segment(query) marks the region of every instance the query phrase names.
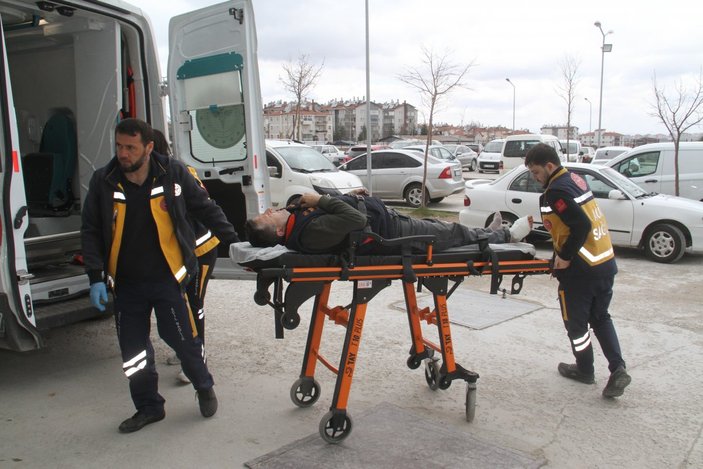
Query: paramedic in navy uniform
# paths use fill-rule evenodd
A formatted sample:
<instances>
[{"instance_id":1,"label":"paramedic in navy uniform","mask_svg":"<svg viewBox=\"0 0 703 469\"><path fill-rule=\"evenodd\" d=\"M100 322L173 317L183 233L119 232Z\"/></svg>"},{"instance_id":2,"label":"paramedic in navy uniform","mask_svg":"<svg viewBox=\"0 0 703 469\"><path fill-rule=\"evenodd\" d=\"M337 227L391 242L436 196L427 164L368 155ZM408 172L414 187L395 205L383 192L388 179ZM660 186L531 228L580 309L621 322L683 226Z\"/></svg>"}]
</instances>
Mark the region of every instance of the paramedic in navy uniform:
<instances>
[{"instance_id":1,"label":"paramedic in navy uniform","mask_svg":"<svg viewBox=\"0 0 703 469\"><path fill-rule=\"evenodd\" d=\"M192 275L196 275L195 238L189 216L198 220L224 242L237 242L236 233L220 208L209 197L183 163L152 151L154 144L152 130L148 124L138 119L124 119L115 128L116 156L105 166L95 171L91 179L82 214L82 238L84 262L90 282L90 297L93 305L102 311L107 300L106 281L113 291L117 333L123 361L123 370L128 378L131 395L137 412L119 425L119 431L127 434L164 418L164 398L159 394L153 347L149 338L151 310L155 312L159 335L178 355L185 373L195 388L201 414L205 417L213 416L217 409L217 399L213 389L214 381L207 368L203 344L194 326L194 319L185 296L185 288Z\"/></svg>"},{"instance_id":2,"label":"paramedic in navy uniform","mask_svg":"<svg viewBox=\"0 0 703 469\"><path fill-rule=\"evenodd\" d=\"M563 168L559 157L553 148L545 144L537 144L526 153L525 164L535 180L542 184L545 189L539 200L543 223L552 236L554 251L553 275L559 280L558 294L561 307L561 313L576 363L572 364L559 363L558 370L562 376L586 384L594 384L594 358L589 323L608 362L610 377L602 392L604 397L611 398L621 396L631 379L627 372L621 353L618 337L608 310L613 293L612 289L617 268L606 220L586 182L582 177Z\"/></svg>"}]
</instances>

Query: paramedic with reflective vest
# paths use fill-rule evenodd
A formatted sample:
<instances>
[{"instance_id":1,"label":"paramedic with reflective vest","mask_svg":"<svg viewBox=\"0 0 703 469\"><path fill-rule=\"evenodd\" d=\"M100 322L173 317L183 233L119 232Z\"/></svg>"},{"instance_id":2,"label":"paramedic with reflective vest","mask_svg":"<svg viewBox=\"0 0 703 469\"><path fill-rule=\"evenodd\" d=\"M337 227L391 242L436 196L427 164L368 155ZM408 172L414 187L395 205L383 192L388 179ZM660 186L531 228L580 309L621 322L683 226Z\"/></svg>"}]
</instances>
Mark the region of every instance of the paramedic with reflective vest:
<instances>
[{"instance_id":1,"label":"paramedic with reflective vest","mask_svg":"<svg viewBox=\"0 0 703 469\"><path fill-rule=\"evenodd\" d=\"M105 166L95 171L91 179L82 214L82 237L84 262L89 277L91 302L102 311L107 300L105 280L113 291L117 333L123 361L123 369L129 381L131 395L137 412L118 427L121 433L133 432L164 418L164 398L158 393L158 378L150 336L150 318L152 308L155 313L159 335L176 353L186 374L195 388L201 414L205 417L213 416L217 409L217 399L213 389L214 381L207 368L204 347L195 327L193 314L188 305L185 289L190 279L198 271L195 254L196 238L188 217L198 220L223 242L237 242L236 233L222 211L199 184L182 162L154 152L152 130L148 124L138 119L124 119L115 128L116 156Z\"/></svg>"},{"instance_id":2,"label":"paramedic with reflective vest","mask_svg":"<svg viewBox=\"0 0 703 469\"><path fill-rule=\"evenodd\" d=\"M582 177L564 168L555 149L545 144L537 144L526 153L525 164L536 181L544 185L544 192L540 198L540 209L544 226L553 238L554 256L553 274L559 281L558 293L562 316L576 364L559 363L558 370L562 376L587 384L595 383L593 350L589 323L608 362L610 377L602 392L603 396L609 398L621 396L631 380L622 357L618 337L608 310L613 293L612 289L617 268L606 220L586 182Z\"/></svg>"}]
</instances>

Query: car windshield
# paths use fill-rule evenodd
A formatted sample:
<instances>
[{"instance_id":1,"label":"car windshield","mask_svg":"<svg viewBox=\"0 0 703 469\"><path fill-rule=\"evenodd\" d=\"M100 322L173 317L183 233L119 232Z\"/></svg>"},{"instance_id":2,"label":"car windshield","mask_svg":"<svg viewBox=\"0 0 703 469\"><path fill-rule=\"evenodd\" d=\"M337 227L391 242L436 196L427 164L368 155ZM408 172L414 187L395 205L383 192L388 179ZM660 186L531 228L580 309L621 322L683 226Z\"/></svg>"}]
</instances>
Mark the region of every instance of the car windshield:
<instances>
[{"instance_id":1,"label":"car windshield","mask_svg":"<svg viewBox=\"0 0 703 469\"><path fill-rule=\"evenodd\" d=\"M621 174L617 171L612 168L608 167L601 167L601 172L614 181L623 189L631 195L637 198L644 196L644 195L649 194L636 184L626 177Z\"/></svg>"},{"instance_id":2,"label":"car windshield","mask_svg":"<svg viewBox=\"0 0 703 469\"><path fill-rule=\"evenodd\" d=\"M338 170L329 160L320 153L308 147L302 146L286 146L274 148L283 158L286 162L293 170L305 173L314 172L334 172Z\"/></svg>"},{"instance_id":3,"label":"car windshield","mask_svg":"<svg viewBox=\"0 0 703 469\"><path fill-rule=\"evenodd\" d=\"M502 148L503 142L490 142L484 147L483 152L492 153L498 153L500 152Z\"/></svg>"}]
</instances>

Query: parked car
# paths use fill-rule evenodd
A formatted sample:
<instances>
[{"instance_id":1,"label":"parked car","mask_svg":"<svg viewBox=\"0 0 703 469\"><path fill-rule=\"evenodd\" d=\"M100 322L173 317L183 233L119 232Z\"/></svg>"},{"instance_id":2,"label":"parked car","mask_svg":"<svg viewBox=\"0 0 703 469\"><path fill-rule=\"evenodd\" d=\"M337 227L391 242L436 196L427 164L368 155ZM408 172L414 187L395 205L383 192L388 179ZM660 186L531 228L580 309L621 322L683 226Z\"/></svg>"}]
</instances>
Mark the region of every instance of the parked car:
<instances>
[{"instance_id":1,"label":"parked car","mask_svg":"<svg viewBox=\"0 0 703 469\"><path fill-rule=\"evenodd\" d=\"M414 145L426 145L426 137L421 139L403 139L394 141L389 144L390 148L398 149L403 148L407 146ZM437 140L432 140L431 143L433 145L441 145L441 142Z\"/></svg>"},{"instance_id":2,"label":"parked car","mask_svg":"<svg viewBox=\"0 0 703 469\"><path fill-rule=\"evenodd\" d=\"M442 144L438 145L431 145L427 148L428 154L438 159L448 161L457 161L457 158L446 148ZM402 149L410 150L415 151L423 155L424 155L426 147L425 143L420 145L411 145L403 147Z\"/></svg>"},{"instance_id":3,"label":"parked car","mask_svg":"<svg viewBox=\"0 0 703 469\"><path fill-rule=\"evenodd\" d=\"M310 145L314 150L318 151L329 160L336 166L342 163L345 155L344 152L340 151L335 145Z\"/></svg>"},{"instance_id":4,"label":"parked car","mask_svg":"<svg viewBox=\"0 0 703 469\"><path fill-rule=\"evenodd\" d=\"M580 157L578 162L587 163L591 163L595 155L595 149L592 147L587 146L583 146L582 149L582 154Z\"/></svg>"},{"instance_id":5,"label":"parked car","mask_svg":"<svg viewBox=\"0 0 703 469\"><path fill-rule=\"evenodd\" d=\"M503 164L503 169L510 169L517 166L523 166L526 153L534 146L540 142L553 147L563 162L566 162L566 156L564 153L563 148L556 136L547 134L521 134L519 135L511 135L506 137L501 156L501 160Z\"/></svg>"},{"instance_id":6,"label":"parked car","mask_svg":"<svg viewBox=\"0 0 703 469\"><path fill-rule=\"evenodd\" d=\"M632 149L633 148L622 146L609 146L605 147L602 147L596 150L593 159L590 163L597 164L603 164L616 156L617 156Z\"/></svg>"},{"instance_id":7,"label":"parked car","mask_svg":"<svg viewBox=\"0 0 703 469\"><path fill-rule=\"evenodd\" d=\"M678 261L687 249L692 252L703 252L703 202L666 195L648 193L613 169L598 165L575 163L567 163L563 165L585 179L606 217L612 242L616 246L642 248L648 258L657 262L669 263ZM465 208L460 211L460 222L467 226L488 226L496 211L500 211L506 224L510 224L522 216L532 215L534 219L533 233L549 236L541 221L539 202L539 197L543 190L542 186L532 178L526 167L515 167L490 183L470 185L467 180L465 195Z\"/></svg>"},{"instance_id":8,"label":"parked car","mask_svg":"<svg viewBox=\"0 0 703 469\"><path fill-rule=\"evenodd\" d=\"M350 147L347 151L343 160L343 162L347 162L359 155L367 153L367 144L362 145L355 145ZM371 151L383 149L388 147L383 145L371 145Z\"/></svg>"},{"instance_id":9,"label":"parked car","mask_svg":"<svg viewBox=\"0 0 703 469\"><path fill-rule=\"evenodd\" d=\"M422 184L424 168L424 156L415 151L398 149L387 149L372 152L372 191L374 195L387 200L397 200L404 199L410 206L417 207L421 205L423 195L422 190ZM426 200L432 203L440 202L444 197L461 192L464 188L464 182L460 165L457 161L450 161L440 160L428 154L426 187L428 192ZM364 154L340 166L342 170L359 177L368 188L367 155Z\"/></svg>"},{"instance_id":10,"label":"parked car","mask_svg":"<svg viewBox=\"0 0 703 469\"><path fill-rule=\"evenodd\" d=\"M563 139L558 141L561 144L564 154L566 157L566 161L571 162L577 162L582 155L582 149L580 141L572 139L568 139L568 147L567 144L567 140Z\"/></svg>"},{"instance_id":11,"label":"parked car","mask_svg":"<svg viewBox=\"0 0 703 469\"><path fill-rule=\"evenodd\" d=\"M445 144L444 146L460 162L463 168L467 168L471 171L476 171L478 164L477 162L478 154L467 145L457 144Z\"/></svg>"},{"instance_id":12,"label":"parked car","mask_svg":"<svg viewBox=\"0 0 703 469\"><path fill-rule=\"evenodd\" d=\"M481 173L488 171L500 172L503 168L503 164L501 160L501 156L505 142L505 139L496 139L487 143L479 155L477 160L478 164L478 172Z\"/></svg>"},{"instance_id":13,"label":"parked car","mask_svg":"<svg viewBox=\"0 0 703 469\"><path fill-rule=\"evenodd\" d=\"M672 195L676 195L675 182L674 146L673 142L662 142L639 146L608 161L605 165L613 168L634 182L647 192L655 192ZM678 161L679 185L679 195L690 199L703 201L703 142L681 142L679 146Z\"/></svg>"},{"instance_id":14,"label":"parked car","mask_svg":"<svg viewBox=\"0 0 703 469\"><path fill-rule=\"evenodd\" d=\"M355 175L340 171L322 154L308 146L290 141L276 140L266 140L266 161L269 172L269 183L272 206L277 207L285 207L294 199L306 192L315 192L334 195L348 192L363 187L361 180Z\"/></svg>"},{"instance_id":15,"label":"parked car","mask_svg":"<svg viewBox=\"0 0 703 469\"><path fill-rule=\"evenodd\" d=\"M477 155L480 155L483 150L484 146L480 143L468 143L466 145L477 153Z\"/></svg>"}]
</instances>

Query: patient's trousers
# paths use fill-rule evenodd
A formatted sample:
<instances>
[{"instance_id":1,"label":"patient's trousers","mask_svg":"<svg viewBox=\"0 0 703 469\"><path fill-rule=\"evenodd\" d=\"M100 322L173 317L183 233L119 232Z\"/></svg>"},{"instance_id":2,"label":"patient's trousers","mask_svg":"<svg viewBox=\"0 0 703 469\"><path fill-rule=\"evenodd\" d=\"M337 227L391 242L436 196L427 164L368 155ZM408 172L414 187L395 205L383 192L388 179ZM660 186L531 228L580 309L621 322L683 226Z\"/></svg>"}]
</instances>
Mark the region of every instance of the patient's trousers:
<instances>
[{"instance_id":1,"label":"patient's trousers","mask_svg":"<svg viewBox=\"0 0 703 469\"><path fill-rule=\"evenodd\" d=\"M391 217L395 226L396 237L403 237L419 235L435 235L434 251L440 251L455 247L478 243L480 239L487 238L489 243L498 244L510 242L511 236L508 229L502 228L496 231L483 228L469 228L458 223L448 222L432 219L416 219L393 213ZM424 249L424 244L419 243L413 248Z\"/></svg>"}]
</instances>

